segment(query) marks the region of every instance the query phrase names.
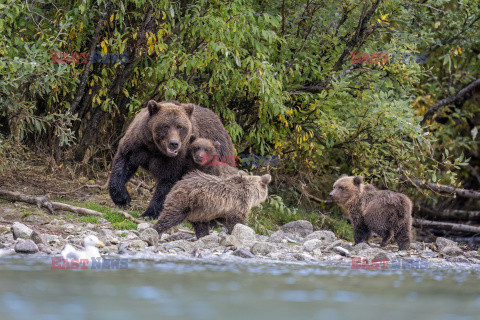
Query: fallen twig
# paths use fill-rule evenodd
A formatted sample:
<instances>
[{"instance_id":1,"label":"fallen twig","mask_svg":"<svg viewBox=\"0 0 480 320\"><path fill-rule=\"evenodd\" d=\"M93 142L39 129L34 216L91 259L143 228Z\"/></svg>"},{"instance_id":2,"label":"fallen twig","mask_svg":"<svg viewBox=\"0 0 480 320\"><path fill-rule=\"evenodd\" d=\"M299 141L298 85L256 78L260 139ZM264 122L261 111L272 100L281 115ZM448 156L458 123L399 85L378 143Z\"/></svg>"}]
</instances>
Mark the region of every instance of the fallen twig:
<instances>
[{"instance_id":1,"label":"fallen twig","mask_svg":"<svg viewBox=\"0 0 480 320\"><path fill-rule=\"evenodd\" d=\"M154 187L150 186L147 185L147 184L140 180L138 180L131 178L129 181L137 186L135 190L136 191L138 191L139 188L143 188L149 190L149 191L153 191Z\"/></svg>"}]
</instances>

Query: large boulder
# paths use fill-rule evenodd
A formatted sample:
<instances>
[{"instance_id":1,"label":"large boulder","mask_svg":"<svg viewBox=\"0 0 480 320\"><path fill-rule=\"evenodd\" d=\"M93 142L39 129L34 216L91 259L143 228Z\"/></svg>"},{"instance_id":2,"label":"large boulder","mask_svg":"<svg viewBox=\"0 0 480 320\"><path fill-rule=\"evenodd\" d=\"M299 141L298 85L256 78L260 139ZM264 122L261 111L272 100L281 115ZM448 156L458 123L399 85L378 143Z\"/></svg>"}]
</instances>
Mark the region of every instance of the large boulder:
<instances>
[{"instance_id":1,"label":"large boulder","mask_svg":"<svg viewBox=\"0 0 480 320\"><path fill-rule=\"evenodd\" d=\"M312 233L313 231L313 226L309 221L301 220L296 220L298 221L293 221L286 224L281 227L281 230L285 232L286 233L290 233L298 236L303 238Z\"/></svg>"},{"instance_id":2,"label":"large boulder","mask_svg":"<svg viewBox=\"0 0 480 320\"><path fill-rule=\"evenodd\" d=\"M38 252L39 250L38 246L30 239L26 240L19 240L15 246L15 251L18 253L25 253L30 254Z\"/></svg>"},{"instance_id":3,"label":"large boulder","mask_svg":"<svg viewBox=\"0 0 480 320\"><path fill-rule=\"evenodd\" d=\"M438 251L442 251L445 247L456 247L458 246L456 242L442 237L438 237L436 240L436 244Z\"/></svg>"},{"instance_id":4,"label":"large boulder","mask_svg":"<svg viewBox=\"0 0 480 320\"><path fill-rule=\"evenodd\" d=\"M235 239L235 246L238 248L251 248L256 241L255 232L253 229L245 225L241 224L236 224L232 232L232 235Z\"/></svg>"},{"instance_id":5,"label":"large boulder","mask_svg":"<svg viewBox=\"0 0 480 320\"><path fill-rule=\"evenodd\" d=\"M304 240L306 241L310 240L315 239L321 240L324 244L330 244L336 240L337 240L336 236L335 235L332 231L324 230L319 230L321 231L316 231L312 233L311 233L307 236L306 236Z\"/></svg>"},{"instance_id":6,"label":"large boulder","mask_svg":"<svg viewBox=\"0 0 480 320\"><path fill-rule=\"evenodd\" d=\"M33 231L33 230L23 224L18 222L14 222L11 228L13 233L14 239L22 238L23 239L28 239L30 238Z\"/></svg>"},{"instance_id":7,"label":"large boulder","mask_svg":"<svg viewBox=\"0 0 480 320\"><path fill-rule=\"evenodd\" d=\"M252 246L251 251L253 254L258 255L265 256L272 252L276 250L276 246L273 244L266 242L257 242Z\"/></svg>"}]
</instances>

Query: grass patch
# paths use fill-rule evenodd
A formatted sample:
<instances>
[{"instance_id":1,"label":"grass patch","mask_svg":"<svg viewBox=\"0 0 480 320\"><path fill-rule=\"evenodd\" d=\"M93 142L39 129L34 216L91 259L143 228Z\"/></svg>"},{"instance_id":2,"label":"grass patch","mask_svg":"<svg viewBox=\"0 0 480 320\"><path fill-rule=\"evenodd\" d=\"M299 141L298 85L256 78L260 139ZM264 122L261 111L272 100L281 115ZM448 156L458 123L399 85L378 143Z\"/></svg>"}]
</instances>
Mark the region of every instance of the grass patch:
<instances>
[{"instance_id":1,"label":"grass patch","mask_svg":"<svg viewBox=\"0 0 480 320\"><path fill-rule=\"evenodd\" d=\"M138 225L134 222L126 218L116 210L106 206L90 201L91 202L76 203L72 201L61 199L61 203L62 202L96 211L103 214L102 218L103 218L109 221L114 229L123 230L136 230ZM84 216L80 217L80 221L94 223L98 223L100 217L91 215L89 216ZM134 211L129 213L134 217L138 217L140 213L139 211ZM68 218L69 213L67 213Z\"/></svg>"},{"instance_id":2,"label":"grass patch","mask_svg":"<svg viewBox=\"0 0 480 320\"><path fill-rule=\"evenodd\" d=\"M315 230L329 230L335 233L336 236L347 241L353 241L353 229L346 219L336 214L326 214L316 210L307 210L302 208L290 209L291 211L281 210L267 203L261 207L253 209L250 214L247 224L255 230L255 232L265 235L268 235L270 230L275 230L280 226L292 221L301 220L306 220L311 222Z\"/></svg>"},{"instance_id":3,"label":"grass patch","mask_svg":"<svg viewBox=\"0 0 480 320\"><path fill-rule=\"evenodd\" d=\"M89 215L87 216L82 216L78 219L81 221L86 223L90 223L95 224L99 223L99 219L100 217L93 215Z\"/></svg>"},{"instance_id":4,"label":"grass patch","mask_svg":"<svg viewBox=\"0 0 480 320\"><path fill-rule=\"evenodd\" d=\"M24 218L28 216L33 215L46 216L43 213L30 211L24 211L23 216L22 214L22 218Z\"/></svg>"}]
</instances>

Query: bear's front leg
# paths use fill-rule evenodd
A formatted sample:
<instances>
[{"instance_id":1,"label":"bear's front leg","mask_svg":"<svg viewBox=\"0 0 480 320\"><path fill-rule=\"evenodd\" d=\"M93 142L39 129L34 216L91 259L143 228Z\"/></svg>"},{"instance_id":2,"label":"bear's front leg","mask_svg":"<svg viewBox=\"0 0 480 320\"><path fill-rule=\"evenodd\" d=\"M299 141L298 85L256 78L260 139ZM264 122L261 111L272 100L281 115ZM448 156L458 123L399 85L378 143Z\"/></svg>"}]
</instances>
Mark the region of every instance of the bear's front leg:
<instances>
[{"instance_id":1,"label":"bear's front leg","mask_svg":"<svg viewBox=\"0 0 480 320\"><path fill-rule=\"evenodd\" d=\"M158 181L153 197L148 206L146 210L142 215L142 217L147 218L154 219L158 218L160 213L163 209L164 202L166 197L168 193L171 189L175 183L168 181Z\"/></svg>"},{"instance_id":2,"label":"bear's front leg","mask_svg":"<svg viewBox=\"0 0 480 320\"><path fill-rule=\"evenodd\" d=\"M354 225L354 240L355 244L361 243L362 242L368 242L371 233L367 225L362 221Z\"/></svg>"},{"instance_id":3,"label":"bear's front leg","mask_svg":"<svg viewBox=\"0 0 480 320\"><path fill-rule=\"evenodd\" d=\"M112 201L117 205L121 207L125 207L130 203L131 199L129 194L125 186L127 182L136 171L139 166L132 163L124 156L119 153L118 152L114 159L112 166L112 170L109 181L109 191Z\"/></svg>"}]
</instances>

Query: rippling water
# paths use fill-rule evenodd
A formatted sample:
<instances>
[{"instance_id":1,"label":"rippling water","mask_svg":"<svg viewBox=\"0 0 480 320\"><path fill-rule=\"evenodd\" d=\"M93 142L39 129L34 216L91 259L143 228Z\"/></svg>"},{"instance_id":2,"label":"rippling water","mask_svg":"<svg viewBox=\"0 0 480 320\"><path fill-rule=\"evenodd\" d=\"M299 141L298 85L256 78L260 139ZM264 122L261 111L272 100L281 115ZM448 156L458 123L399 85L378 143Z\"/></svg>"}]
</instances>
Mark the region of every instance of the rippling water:
<instances>
[{"instance_id":1,"label":"rippling water","mask_svg":"<svg viewBox=\"0 0 480 320\"><path fill-rule=\"evenodd\" d=\"M0 257L0 319L144 319L152 317L156 319L310 319L480 319L480 270L353 270L348 266L241 263L237 262L211 262L198 260L184 261L129 261L127 270L51 270L51 259L23 256Z\"/></svg>"}]
</instances>

